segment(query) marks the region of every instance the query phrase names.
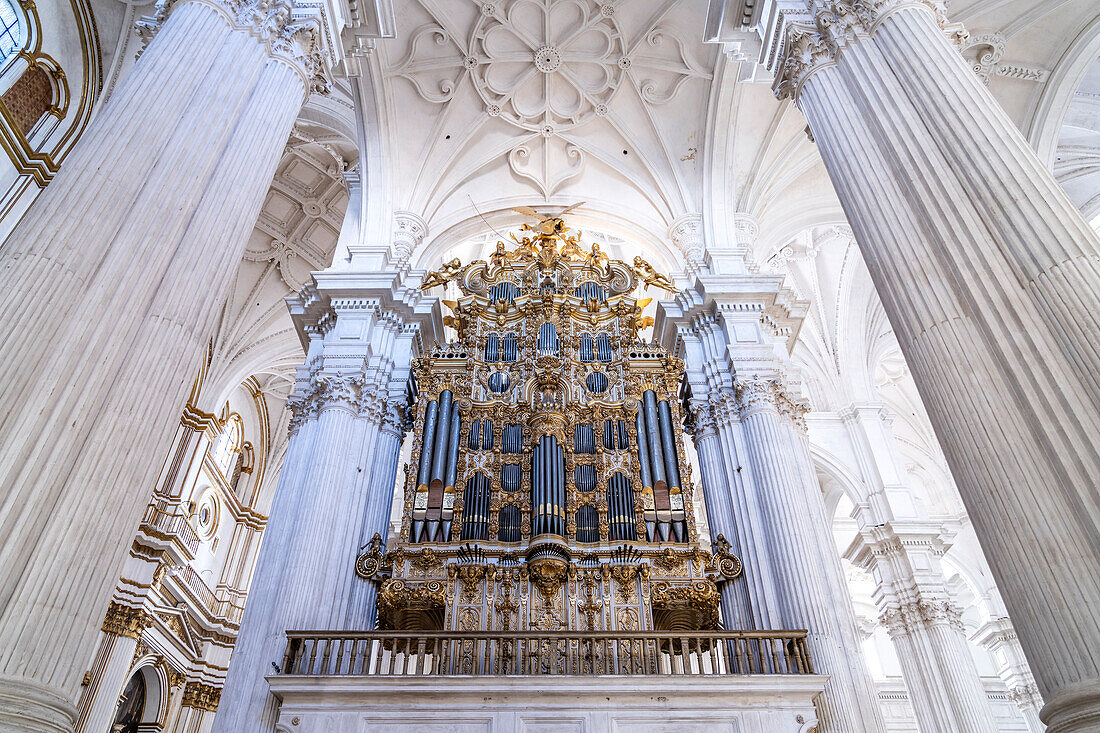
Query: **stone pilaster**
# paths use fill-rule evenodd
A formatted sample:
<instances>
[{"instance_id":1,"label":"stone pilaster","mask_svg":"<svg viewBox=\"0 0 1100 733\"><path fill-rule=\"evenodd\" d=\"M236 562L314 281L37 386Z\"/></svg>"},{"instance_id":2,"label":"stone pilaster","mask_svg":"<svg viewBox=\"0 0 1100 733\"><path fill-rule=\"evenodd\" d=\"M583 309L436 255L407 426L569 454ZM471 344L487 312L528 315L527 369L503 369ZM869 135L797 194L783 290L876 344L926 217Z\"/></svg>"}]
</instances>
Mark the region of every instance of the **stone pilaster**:
<instances>
[{"instance_id":1,"label":"stone pilaster","mask_svg":"<svg viewBox=\"0 0 1100 733\"><path fill-rule=\"evenodd\" d=\"M876 581L875 600L880 612L879 621L887 630L896 648L909 696L920 729L929 733L992 733L997 727L961 624L959 611L950 599L944 580L940 559L949 547L940 528L928 522L891 523L864 527L845 554L856 565L870 572Z\"/></svg>"},{"instance_id":2,"label":"stone pilaster","mask_svg":"<svg viewBox=\"0 0 1100 733\"><path fill-rule=\"evenodd\" d=\"M442 331L436 302L400 284L396 273L374 273L360 277L332 271L316 275L318 282L290 300L292 316L310 342L306 365L299 368L295 391L288 403L292 409L291 437L222 698L214 724L214 731L265 730L273 726L278 707L264 679L284 657L286 630L294 628L362 629L374 626L374 587L355 573L356 556L366 537L385 533L395 482L410 360L422 351L424 339Z\"/></svg>"},{"instance_id":3,"label":"stone pilaster","mask_svg":"<svg viewBox=\"0 0 1100 733\"><path fill-rule=\"evenodd\" d=\"M1100 649L1100 619L1082 617L1080 609L1100 607L1100 557L1095 550L1100 510L1096 489L1100 476L1100 240L951 42L961 35L944 17L942 3L893 0L811 3L769 0L761 17L769 18L764 44L780 95L792 95L805 115L941 443L1045 701L1044 719L1055 733L1100 727L1100 658L1086 650Z\"/></svg>"},{"instance_id":4,"label":"stone pilaster","mask_svg":"<svg viewBox=\"0 0 1100 733\"><path fill-rule=\"evenodd\" d=\"M998 663L998 671L1001 678L1028 725L1029 733L1044 733L1046 728L1038 715L1043 706L1043 700L1010 620L1003 615L990 620L981 626L974 635L974 640L990 651Z\"/></svg>"},{"instance_id":5,"label":"stone pilaster","mask_svg":"<svg viewBox=\"0 0 1100 733\"><path fill-rule=\"evenodd\" d=\"M7 377L0 389L0 636L0 676L23 683L0 685L0 727L13 731L50 729L53 723L26 723L24 719L69 717L61 727L71 729L82 674L95 649L99 623L160 467L156 461L133 459L158 455L168 442L302 100L315 87L320 34L293 18L286 5L234 3L231 8L186 0L175 5L145 52L83 135L59 172L0 248L0 286L7 296L0 320L4 333L33 335L0 343L0 362Z\"/></svg>"}]
</instances>

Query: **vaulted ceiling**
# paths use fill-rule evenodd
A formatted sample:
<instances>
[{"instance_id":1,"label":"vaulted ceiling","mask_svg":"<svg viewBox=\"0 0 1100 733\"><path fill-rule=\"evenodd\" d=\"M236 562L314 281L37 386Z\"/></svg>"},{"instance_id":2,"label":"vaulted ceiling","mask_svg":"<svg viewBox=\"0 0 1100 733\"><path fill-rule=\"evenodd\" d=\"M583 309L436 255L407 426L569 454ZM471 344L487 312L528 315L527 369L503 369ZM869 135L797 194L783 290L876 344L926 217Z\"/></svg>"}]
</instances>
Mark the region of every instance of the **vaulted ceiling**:
<instances>
[{"instance_id":1,"label":"vaulted ceiling","mask_svg":"<svg viewBox=\"0 0 1100 733\"><path fill-rule=\"evenodd\" d=\"M706 6L693 0L492 0L408 0L396 6L398 36L378 44L384 89L384 111L389 127L389 177L394 210L408 210L426 219L433 234L482 212L519 204L589 202L587 208L664 233L676 217L702 208L703 180L701 155L717 49L700 42Z\"/></svg>"}]
</instances>

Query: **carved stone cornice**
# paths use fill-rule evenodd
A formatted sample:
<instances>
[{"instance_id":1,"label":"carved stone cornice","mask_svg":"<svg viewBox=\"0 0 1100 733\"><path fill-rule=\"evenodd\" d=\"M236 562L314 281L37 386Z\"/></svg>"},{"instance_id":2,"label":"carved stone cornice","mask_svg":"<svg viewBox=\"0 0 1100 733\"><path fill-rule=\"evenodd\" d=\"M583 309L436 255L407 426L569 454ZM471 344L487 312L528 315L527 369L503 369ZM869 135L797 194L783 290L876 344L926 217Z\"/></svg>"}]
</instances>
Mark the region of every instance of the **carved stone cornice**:
<instances>
[{"instance_id":1,"label":"carved stone cornice","mask_svg":"<svg viewBox=\"0 0 1100 733\"><path fill-rule=\"evenodd\" d=\"M184 689L182 701L182 706L204 710L210 712L216 712L222 692L221 688L194 681L189 681Z\"/></svg>"},{"instance_id":2,"label":"carved stone cornice","mask_svg":"<svg viewBox=\"0 0 1100 733\"><path fill-rule=\"evenodd\" d=\"M815 73L836 64L845 50L862 39L872 37L886 18L902 10L919 9L929 13L948 38L957 43L964 42L968 35L962 26L948 21L943 0L807 0L805 11L776 13L776 26L767 30L766 35L771 36L769 66L775 74L773 90L778 98L797 98L804 83Z\"/></svg>"},{"instance_id":3,"label":"carved stone cornice","mask_svg":"<svg viewBox=\"0 0 1100 733\"><path fill-rule=\"evenodd\" d=\"M294 4L285 0L157 0L153 15L143 17L135 22L135 28L145 47L165 24L174 9L188 2L197 2L213 9L224 18L231 28L247 32L258 41L272 58L287 64L301 77L306 93L328 93L331 87L330 69L334 60L321 40L324 32L323 19L296 12ZM311 6L310 10L324 15L324 6Z\"/></svg>"},{"instance_id":4,"label":"carved stone cornice","mask_svg":"<svg viewBox=\"0 0 1100 733\"><path fill-rule=\"evenodd\" d=\"M104 632L123 637L136 639L140 638L143 631L154 623L152 617L142 609L111 602L110 606L101 627Z\"/></svg>"}]
</instances>

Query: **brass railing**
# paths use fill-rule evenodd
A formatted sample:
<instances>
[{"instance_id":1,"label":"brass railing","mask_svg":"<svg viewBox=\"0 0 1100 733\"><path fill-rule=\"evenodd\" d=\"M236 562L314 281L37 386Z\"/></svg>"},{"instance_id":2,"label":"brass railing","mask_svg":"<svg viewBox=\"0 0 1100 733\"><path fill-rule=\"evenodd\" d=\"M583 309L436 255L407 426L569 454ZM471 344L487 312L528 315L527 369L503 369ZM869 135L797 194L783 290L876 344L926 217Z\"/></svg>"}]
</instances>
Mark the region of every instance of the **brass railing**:
<instances>
[{"instance_id":1,"label":"brass railing","mask_svg":"<svg viewBox=\"0 0 1100 733\"><path fill-rule=\"evenodd\" d=\"M664 674L713 675L773 674L813 674L804 630L789 631L611 632L418 632L372 631L358 632L290 631L280 674L319 676L342 675L364 676L413 675L639 675Z\"/></svg>"}]
</instances>

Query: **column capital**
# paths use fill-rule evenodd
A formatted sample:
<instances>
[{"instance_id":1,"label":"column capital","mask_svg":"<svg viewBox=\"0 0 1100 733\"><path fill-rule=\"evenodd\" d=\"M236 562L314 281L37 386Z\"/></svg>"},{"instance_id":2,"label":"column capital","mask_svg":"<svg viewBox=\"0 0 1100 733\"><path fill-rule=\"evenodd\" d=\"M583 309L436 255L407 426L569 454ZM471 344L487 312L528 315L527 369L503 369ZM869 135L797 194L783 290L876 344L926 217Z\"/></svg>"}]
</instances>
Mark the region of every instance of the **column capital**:
<instances>
[{"instance_id":1,"label":"column capital","mask_svg":"<svg viewBox=\"0 0 1100 733\"><path fill-rule=\"evenodd\" d=\"M954 42L961 43L968 35L962 25L949 23L943 0L769 0L761 14L764 54L763 62L774 75L773 90L779 99L790 97L797 100L802 86L814 73L834 65L844 50L861 39L872 36L882 21L891 15L902 10L917 9L930 13L944 33Z\"/></svg>"},{"instance_id":2,"label":"column capital","mask_svg":"<svg viewBox=\"0 0 1100 733\"><path fill-rule=\"evenodd\" d=\"M153 618L142 609L117 603L112 601L101 627L104 632L118 636L129 638L138 639L144 630L153 624Z\"/></svg>"},{"instance_id":3,"label":"column capital","mask_svg":"<svg viewBox=\"0 0 1100 733\"><path fill-rule=\"evenodd\" d=\"M753 375L735 377L733 387L739 411L742 418L763 411L773 411L788 419L803 433L807 430L805 416L810 408L808 401L792 392L780 375L770 375L764 376Z\"/></svg>"},{"instance_id":4,"label":"column capital","mask_svg":"<svg viewBox=\"0 0 1100 733\"><path fill-rule=\"evenodd\" d=\"M339 59L336 55L339 45L335 40L329 16L331 12L323 2L297 5L289 0L156 0L153 15L141 18L134 24L145 48L159 32L174 11L187 3L197 3L209 7L219 14L232 29L248 32L266 49L271 58L288 64L301 78L306 96L311 93L328 93L331 87L331 69Z\"/></svg>"},{"instance_id":5,"label":"column capital","mask_svg":"<svg viewBox=\"0 0 1100 733\"><path fill-rule=\"evenodd\" d=\"M891 603L885 606L880 613L879 622L887 631L891 637L907 635L918 629L941 625L947 625L960 632L964 631L961 620L961 613L951 601L945 598L926 598L922 596L903 602Z\"/></svg>"}]
</instances>

